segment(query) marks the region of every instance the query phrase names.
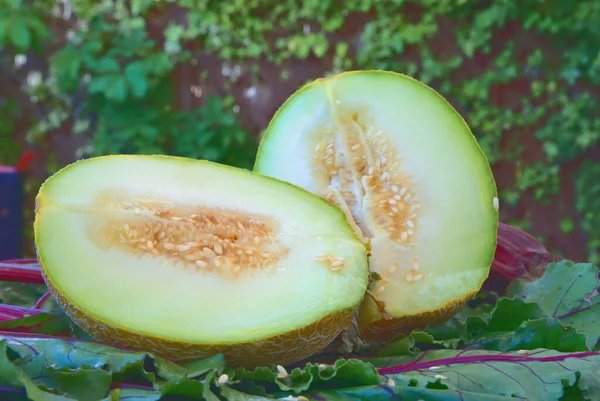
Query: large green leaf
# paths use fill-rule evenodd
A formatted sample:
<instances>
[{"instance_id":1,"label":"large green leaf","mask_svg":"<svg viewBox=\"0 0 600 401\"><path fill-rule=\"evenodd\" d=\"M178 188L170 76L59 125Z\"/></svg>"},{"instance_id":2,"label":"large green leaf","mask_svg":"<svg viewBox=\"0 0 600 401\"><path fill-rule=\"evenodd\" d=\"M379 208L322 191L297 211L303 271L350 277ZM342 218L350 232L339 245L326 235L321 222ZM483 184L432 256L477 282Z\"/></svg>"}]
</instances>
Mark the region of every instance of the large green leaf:
<instances>
[{"instance_id":1,"label":"large green leaf","mask_svg":"<svg viewBox=\"0 0 600 401\"><path fill-rule=\"evenodd\" d=\"M60 394L77 400L100 399L107 396L113 384L123 385L129 383L137 384L147 391L139 395L154 397L156 393L164 395L168 394L188 396L194 396L199 393L211 394L210 385L214 380L215 375L224 369L224 361L221 355L185 364L177 364L147 353L128 351L86 340L19 333L0 333L0 385L8 389L41 392L38 398L33 399L45 400L45 391L56 391Z\"/></svg>"},{"instance_id":2,"label":"large green leaf","mask_svg":"<svg viewBox=\"0 0 600 401\"><path fill-rule=\"evenodd\" d=\"M559 320L565 325L571 326L586 336L586 343L589 349L594 349L600 338L600 268L591 264L575 264L566 261L564 262L548 264L544 276L533 282L529 282L522 280L515 281L508 289L508 296L517 297L528 303L536 303L546 315Z\"/></svg>"},{"instance_id":3,"label":"large green leaf","mask_svg":"<svg viewBox=\"0 0 600 401\"><path fill-rule=\"evenodd\" d=\"M524 352L505 353L483 350L437 350L425 352L417 357L407 356L373 359L372 363L381 368L380 372L391 378L397 384L406 386L433 387L450 390L454 393L463 392L494 396L516 397L532 400L558 400L563 396L565 387L576 386L591 399L600 399L600 354L592 352L562 353L556 351L540 349Z\"/></svg>"}]
</instances>

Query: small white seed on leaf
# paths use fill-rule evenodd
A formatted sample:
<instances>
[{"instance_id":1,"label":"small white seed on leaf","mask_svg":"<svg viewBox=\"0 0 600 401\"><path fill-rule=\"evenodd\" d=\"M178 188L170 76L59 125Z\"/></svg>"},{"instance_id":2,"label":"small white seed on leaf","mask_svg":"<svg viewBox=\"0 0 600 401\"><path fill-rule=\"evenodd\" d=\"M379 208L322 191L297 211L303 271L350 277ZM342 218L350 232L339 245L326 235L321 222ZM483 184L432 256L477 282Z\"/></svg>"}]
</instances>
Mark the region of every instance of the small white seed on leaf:
<instances>
[{"instance_id":1,"label":"small white seed on leaf","mask_svg":"<svg viewBox=\"0 0 600 401\"><path fill-rule=\"evenodd\" d=\"M228 382L229 378L230 377L226 374L222 374L217 380L218 384L222 385Z\"/></svg>"},{"instance_id":2,"label":"small white seed on leaf","mask_svg":"<svg viewBox=\"0 0 600 401\"><path fill-rule=\"evenodd\" d=\"M277 369L278 373L277 374L277 378L284 378L288 376L288 373L286 369L282 366L281 365L277 365Z\"/></svg>"},{"instance_id":3,"label":"small white seed on leaf","mask_svg":"<svg viewBox=\"0 0 600 401\"><path fill-rule=\"evenodd\" d=\"M496 212L500 211L499 210L499 199L498 197L494 197L493 200L493 206Z\"/></svg>"}]
</instances>

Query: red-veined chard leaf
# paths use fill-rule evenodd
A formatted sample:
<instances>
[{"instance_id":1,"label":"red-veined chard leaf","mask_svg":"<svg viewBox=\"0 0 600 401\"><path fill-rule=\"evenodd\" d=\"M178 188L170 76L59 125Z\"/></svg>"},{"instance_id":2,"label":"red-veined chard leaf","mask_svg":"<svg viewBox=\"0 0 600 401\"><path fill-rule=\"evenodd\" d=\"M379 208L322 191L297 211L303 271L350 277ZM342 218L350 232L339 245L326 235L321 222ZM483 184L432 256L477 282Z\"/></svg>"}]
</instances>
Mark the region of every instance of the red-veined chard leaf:
<instances>
[{"instance_id":1,"label":"red-veined chard leaf","mask_svg":"<svg viewBox=\"0 0 600 401\"><path fill-rule=\"evenodd\" d=\"M71 326L72 321L64 315L60 314L54 314L37 311L39 312L29 316L8 320L0 322L0 331L23 332L31 333L54 334L68 332ZM0 304L0 311L4 307Z\"/></svg>"},{"instance_id":2,"label":"red-veined chard leaf","mask_svg":"<svg viewBox=\"0 0 600 401\"><path fill-rule=\"evenodd\" d=\"M593 350L600 336L600 321L597 316L600 309L597 293L598 284L598 267L587 264L575 264L564 261L557 264L549 264L543 275L539 280L531 282L518 278L510 288L508 297L495 299L492 303L465 308L452 318L441 324L429 327L425 330L437 341L445 341L446 346L455 340L456 348L480 348L504 351L522 349L545 348L563 351L574 351Z\"/></svg>"},{"instance_id":3,"label":"red-veined chard leaf","mask_svg":"<svg viewBox=\"0 0 600 401\"><path fill-rule=\"evenodd\" d=\"M372 363L379 368L380 373L393 379L396 385L406 386L411 385L422 387L432 386L451 391L483 394L549 401L561 399L565 388L576 385L590 400L600 399L600 354L590 351L575 353L561 353L557 351L544 349L521 352L504 353L484 350L435 350L425 352L418 356L404 356L372 359Z\"/></svg>"},{"instance_id":4,"label":"red-veined chard leaf","mask_svg":"<svg viewBox=\"0 0 600 401\"><path fill-rule=\"evenodd\" d=\"M71 338L22 333L0 333L0 378L0 385L7 393L16 391L41 392L40 398L30 397L34 400L45 400L45 395L54 393L69 399L84 400L90 399L98 400L108 396L113 386L126 384L142 386L145 391L154 390L163 395L168 394L186 396L195 396L204 393L204 399L209 399L211 392L210 384L215 380L215 375L224 369L224 361L221 355L185 364L177 364L147 353L127 351L91 341ZM154 397L153 391L143 396Z\"/></svg>"},{"instance_id":5,"label":"red-veined chard leaf","mask_svg":"<svg viewBox=\"0 0 600 401\"><path fill-rule=\"evenodd\" d=\"M537 304L546 315L560 320L563 325L571 326L586 336L586 343L589 349L593 349L597 346L600 335L600 268L594 265L582 263L576 264L564 261L562 262L549 264L546 268L545 274L538 280L531 282L520 279L516 280L508 289L508 296L519 298L525 302Z\"/></svg>"}]
</instances>

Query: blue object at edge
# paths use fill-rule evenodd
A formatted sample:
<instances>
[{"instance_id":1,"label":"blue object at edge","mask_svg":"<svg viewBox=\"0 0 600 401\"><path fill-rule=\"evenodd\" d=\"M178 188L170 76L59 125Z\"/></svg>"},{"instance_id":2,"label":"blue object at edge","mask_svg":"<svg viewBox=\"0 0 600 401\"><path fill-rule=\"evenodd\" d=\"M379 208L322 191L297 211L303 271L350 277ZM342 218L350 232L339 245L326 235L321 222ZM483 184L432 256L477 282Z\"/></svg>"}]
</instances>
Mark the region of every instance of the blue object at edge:
<instances>
[{"instance_id":1,"label":"blue object at edge","mask_svg":"<svg viewBox=\"0 0 600 401\"><path fill-rule=\"evenodd\" d=\"M0 260L22 258L23 214L23 182L21 174L14 172L0 172Z\"/></svg>"}]
</instances>

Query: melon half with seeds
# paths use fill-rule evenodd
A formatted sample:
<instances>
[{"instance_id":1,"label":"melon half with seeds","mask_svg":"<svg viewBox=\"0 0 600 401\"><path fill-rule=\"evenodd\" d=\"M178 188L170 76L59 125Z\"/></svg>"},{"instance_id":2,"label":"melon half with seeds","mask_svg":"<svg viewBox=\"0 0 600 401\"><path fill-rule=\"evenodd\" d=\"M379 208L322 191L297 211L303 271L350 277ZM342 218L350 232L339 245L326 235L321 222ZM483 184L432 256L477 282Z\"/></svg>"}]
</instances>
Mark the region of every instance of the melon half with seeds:
<instances>
[{"instance_id":1,"label":"melon half with seeds","mask_svg":"<svg viewBox=\"0 0 600 401\"><path fill-rule=\"evenodd\" d=\"M107 156L80 161L64 168L44 183L37 197L35 236L39 259L49 289L69 316L95 339L132 349L148 351L173 360L188 360L223 353L228 363L239 366L250 366L291 363L307 357L324 348L349 324L366 291L369 277L367 250L337 207L301 188L250 171L208 162L167 156Z\"/></svg>"},{"instance_id":2,"label":"melon half with seeds","mask_svg":"<svg viewBox=\"0 0 600 401\"><path fill-rule=\"evenodd\" d=\"M275 114L262 138L254 170L259 173L290 182L325 198L345 212L349 221L365 243L370 243L370 268L373 278L357 321L365 339L383 339L448 318L477 293L488 275L496 244L498 219L497 194L494 178L486 158L465 122L458 113L443 97L421 82L401 74L382 71L352 71L317 80L303 87L290 97Z\"/></svg>"}]
</instances>

